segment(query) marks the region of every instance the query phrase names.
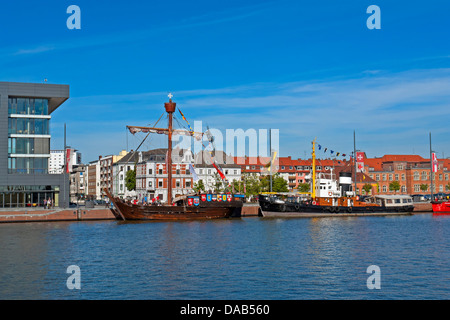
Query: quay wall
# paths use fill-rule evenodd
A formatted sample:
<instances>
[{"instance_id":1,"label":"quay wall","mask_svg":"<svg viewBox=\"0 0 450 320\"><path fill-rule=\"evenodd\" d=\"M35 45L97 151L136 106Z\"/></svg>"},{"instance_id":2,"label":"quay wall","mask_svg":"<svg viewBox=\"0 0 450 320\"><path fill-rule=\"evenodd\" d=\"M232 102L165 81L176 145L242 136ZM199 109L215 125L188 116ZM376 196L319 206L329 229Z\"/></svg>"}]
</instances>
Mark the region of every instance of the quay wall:
<instances>
[{"instance_id":1,"label":"quay wall","mask_svg":"<svg viewBox=\"0 0 450 320\"><path fill-rule=\"evenodd\" d=\"M7 211L0 211L0 223L25 222L38 222L61 221L82 221L105 220L115 220L115 217L109 208L72 208L70 209L24 209L20 210L14 209ZM260 206L251 204L243 206L242 216L256 216L260 215Z\"/></svg>"},{"instance_id":2,"label":"quay wall","mask_svg":"<svg viewBox=\"0 0 450 320\"><path fill-rule=\"evenodd\" d=\"M432 206L430 202L425 202L421 203L414 203L414 212L432 212Z\"/></svg>"},{"instance_id":3,"label":"quay wall","mask_svg":"<svg viewBox=\"0 0 450 320\"><path fill-rule=\"evenodd\" d=\"M98 209L78 209L75 208L71 209L52 209L44 210L0 211L0 223L17 222L35 222L58 221L77 221L100 220L113 220L115 218L110 209L106 208Z\"/></svg>"}]
</instances>

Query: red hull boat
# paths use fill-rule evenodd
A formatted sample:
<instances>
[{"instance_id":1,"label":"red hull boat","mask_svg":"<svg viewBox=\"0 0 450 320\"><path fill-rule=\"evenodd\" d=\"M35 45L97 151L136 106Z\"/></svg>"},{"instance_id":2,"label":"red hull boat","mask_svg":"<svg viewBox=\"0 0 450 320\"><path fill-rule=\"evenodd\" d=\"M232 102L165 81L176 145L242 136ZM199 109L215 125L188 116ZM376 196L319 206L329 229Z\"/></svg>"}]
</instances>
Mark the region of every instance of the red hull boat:
<instances>
[{"instance_id":1,"label":"red hull boat","mask_svg":"<svg viewBox=\"0 0 450 320\"><path fill-rule=\"evenodd\" d=\"M436 215L450 215L450 201L446 201L444 202L432 202L432 206L433 214Z\"/></svg>"}]
</instances>

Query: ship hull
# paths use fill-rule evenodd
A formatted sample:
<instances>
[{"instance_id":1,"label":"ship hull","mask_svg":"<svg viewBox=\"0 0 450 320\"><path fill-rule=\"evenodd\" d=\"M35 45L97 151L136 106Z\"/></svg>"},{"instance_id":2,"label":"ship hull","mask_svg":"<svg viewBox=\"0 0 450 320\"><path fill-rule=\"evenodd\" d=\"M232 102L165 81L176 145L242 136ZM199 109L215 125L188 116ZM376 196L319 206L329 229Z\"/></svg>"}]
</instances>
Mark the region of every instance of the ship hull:
<instances>
[{"instance_id":1,"label":"ship hull","mask_svg":"<svg viewBox=\"0 0 450 320\"><path fill-rule=\"evenodd\" d=\"M436 215L450 215L450 201L445 201L447 202L432 202L432 206L433 214Z\"/></svg>"},{"instance_id":2,"label":"ship hull","mask_svg":"<svg viewBox=\"0 0 450 320\"><path fill-rule=\"evenodd\" d=\"M115 208L112 210L117 220L196 220L215 219L236 218L241 216L242 204L229 202L221 204L222 203L200 206L187 206L185 205L175 206L137 205L125 203L119 200L115 200L113 203Z\"/></svg>"},{"instance_id":3,"label":"ship hull","mask_svg":"<svg viewBox=\"0 0 450 320\"><path fill-rule=\"evenodd\" d=\"M413 205L403 206L393 206L389 207L383 206L372 206L374 205L366 206L329 206L308 204L296 203L291 203L287 202L283 204L272 203L264 201L260 201L261 210L268 212L294 212L317 213L337 213L335 214L344 213L378 213L383 212L383 213L406 212L411 212L415 209Z\"/></svg>"}]
</instances>

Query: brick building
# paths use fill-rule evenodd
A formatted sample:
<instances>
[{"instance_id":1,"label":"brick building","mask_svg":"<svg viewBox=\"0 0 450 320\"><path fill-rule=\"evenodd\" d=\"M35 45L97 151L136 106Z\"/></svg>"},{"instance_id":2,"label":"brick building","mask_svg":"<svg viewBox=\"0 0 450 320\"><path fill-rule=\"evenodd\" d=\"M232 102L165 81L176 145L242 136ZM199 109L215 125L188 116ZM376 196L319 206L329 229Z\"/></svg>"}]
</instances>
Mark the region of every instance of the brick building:
<instances>
[{"instance_id":1,"label":"brick building","mask_svg":"<svg viewBox=\"0 0 450 320\"><path fill-rule=\"evenodd\" d=\"M431 193L431 176L430 178L431 166L430 159L426 159L418 155L386 155L380 158L369 158L365 159L364 172L377 182L378 186L378 192L381 194L392 194L395 192L389 190L389 185L394 181L400 182L400 190L396 193L413 195L420 194ZM433 173L433 193L444 193L449 192L448 188L450 181L450 159L438 159L438 172ZM429 188L425 191L421 189L421 185L425 185Z\"/></svg>"}]
</instances>

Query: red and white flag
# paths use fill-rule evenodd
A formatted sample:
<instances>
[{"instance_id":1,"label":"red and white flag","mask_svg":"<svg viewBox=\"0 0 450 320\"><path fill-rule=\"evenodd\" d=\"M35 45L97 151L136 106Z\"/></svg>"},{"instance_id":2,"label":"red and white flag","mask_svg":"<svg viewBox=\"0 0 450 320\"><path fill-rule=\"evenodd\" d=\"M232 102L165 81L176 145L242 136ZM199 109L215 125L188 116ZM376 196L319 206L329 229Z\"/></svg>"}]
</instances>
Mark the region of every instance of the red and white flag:
<instances>
[{"instance_id":1,"label":"red and white flag","mask_svg":"<svg viewBox=\"0 0 450 320\"><path fill-rule=\"evenodd\" d=\"M66 149L66 153L65 166L65 171L66 173L70 173L72 171L72 167L71 158L72 157L71 153L71 149Z\"/></svg>"},{"instance_id":2,"label":"red and white flag","mask_svg":"<svg viewBox=\"0 0 450 320\"><path fill-rule=\"evenodd\" d=\"M362 162L363 164L364 160L364 152L356 152L356 158L357 162Z\"/></svg>"},{"instance_id":3,"label":"red and white flag","mask_svg":"<svg viewBox=\"0 0 450 320\"><path fill-rule=\"evenodd\" d=\"M433 173L438 172L438 162L437 158L436 153L432 153L432 171Z\"/></svg>"},{"instance_id":4,"label":"red and white flag","mask_svg":"<svg viewBox=\"0 0 450 320\"><path fill-rule=\"evenodd\" d=\"M356 152L356 158L357 172L364 172L364 152Z\"/></svg>"}]
</instances>

